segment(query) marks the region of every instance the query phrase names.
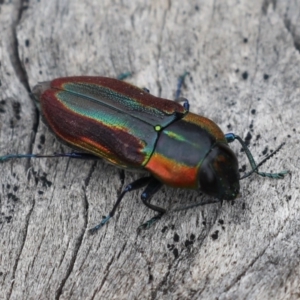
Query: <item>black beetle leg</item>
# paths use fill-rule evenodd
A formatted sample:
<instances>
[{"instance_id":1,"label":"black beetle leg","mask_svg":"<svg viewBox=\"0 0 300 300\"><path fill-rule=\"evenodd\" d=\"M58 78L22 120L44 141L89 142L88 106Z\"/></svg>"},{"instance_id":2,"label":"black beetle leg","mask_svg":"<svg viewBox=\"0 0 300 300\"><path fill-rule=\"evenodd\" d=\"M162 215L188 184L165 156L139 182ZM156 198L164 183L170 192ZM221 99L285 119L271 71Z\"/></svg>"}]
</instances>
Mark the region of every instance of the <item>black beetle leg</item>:
<instances>
[{"instance_id":1,"label":"black beetle leg","mask_svg":"<svg viewBox=\"0 0 300 300\"><path fill-rule=\"evenodd\" d=\"M223 200L219 199L210 199L210 200L198 202L197 203L193 203L189 205L181 207L179 207L172 210L174 211L178 211L190 209L198 206L203 206L208 204L212 204L219 203L222 205L223 204Z\"/></svg>"},{"instance_id":2,"label":"black beetle leg","mask_svg":"<svg viewBox=\"0 0 300 300\"><path fill-rule=\"evenodd\" d=\"M79 159L87 159L96 160L101 159L101 158L91 154L85 153L74 152L70 153L58 153L41 155L39 154L11 154L3 156L0 156L0 162L6 161L11 159L26 158L54 158L65 157Z\"/></svg>"},{"instance_id":3,"label":"black beetle leg","mask_svg":"<svg viewBox=\"0 0 300 300\"><path fill-rule=\"evenodd\" d=\"M103 159L99 157L92 154L86 153L76 152L72 152L70 153L54 153L53 157L65 157L77 159L81 159L88 160L86 159L94 160L98 160Z\"/></svg>"},{"instance_id":4,"label":"black beetle leg","mask_svg":"<svg viewBox=\"0 0 300 300\"><path fill-rule=\"evenodd\" d=\"M149 181L153 178L149 177L143 177L127 185L120 195L117 200L109 214L97 225L89 230L90 233L93 234L102 227L114 216L115 212L121 201L126 193L143 187L149 183Z\"/></svg>"},{"instance_id":5,"label":"black beetle leg","mask_svg":"<svg viewBox=\"0 0 300 300\"><path fill-rule=\"evenodd\" d=\"M175 95L175 102L183 102L183 106L187 112L188 112L190 108L189 101L185 98L180 96L181 92L182 85L184 84L185 77L190 74L188 73L190 72L186 72L178 78L177 89Z\"/></svg>"},{"instance_id":6,"label":"black beetle leg","mask_svg":"<svg viewBox=\"0 0 300 300\"><path fill-rule=\"evenodd\" d=\"M121 185L123 186L125 179L125 173L124 169L120 169L119 175L120 177Z\"/></svg>"},{"instance_id":7,"label":"black beetle leg","mask_svg":"<svg viewBox=\"0 0 300 300\"><path fill-rule=\"evenodd\" d=\"M175 99L178 99L180 97L182 85L184 84L185 77L190 74L188 73L190 72L186 72L178 78L177 87L176 93L175 95Z\"/></svg>"},{"instance_id":8,"label":"black beetle leg","mask_svg":"<svg viewBox=\"0 0 300 300\"><path fill-rule=\"evenodd\" d=\"M147 229L149 228L162 217L163 214L167 211L163 208L150 204L150 201L153 195L162 187L163 183L162 183L158 180L152 177L151 180L141 196L141 199L146 206L151 209L159 213L152 218L138 227L138 230L143 229Z\"/></svg>"}]
</instances>

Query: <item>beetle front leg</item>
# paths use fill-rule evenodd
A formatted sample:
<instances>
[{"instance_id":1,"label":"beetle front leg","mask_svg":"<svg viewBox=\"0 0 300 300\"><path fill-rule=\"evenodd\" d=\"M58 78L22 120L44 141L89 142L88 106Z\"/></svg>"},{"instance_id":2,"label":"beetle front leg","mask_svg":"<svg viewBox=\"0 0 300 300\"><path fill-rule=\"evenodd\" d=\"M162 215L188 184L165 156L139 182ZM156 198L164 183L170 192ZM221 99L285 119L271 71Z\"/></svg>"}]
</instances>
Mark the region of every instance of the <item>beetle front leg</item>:
<instances>
[{"instance_id":1,"label":"beetle front leg","mask_svg":"<svg viewBox=\"0 0 300 300\"><path fill-rule=\"evenodd\" d=\"M154 194L161 188L163 184L158 180L152 177L151 180L141 196L141 199L146 206L151 209L159 213L152 218L138 227L138 230L143 229L148 229L156 222L165 214L166 210L163 208L150 204L150 201Z\"/></svg>"},{"instance_id":2,"label":"beetle front leg","mask_svg":"<svg viewBox=\"0 0 300 300\"><path fill-rule=\"evenodd\" d=\"M127 185L118 198L112 209L108 215L97 225L89 230L90 233L93 234L107 223L114 215L116 210L119 205L125 194L129 192L143 187L147 185L151 179L150 175L149 177L144 177L137 180Z\"/></svg>"},{"instance_id":3,"label":"beetle front leg","mask_svg":"<svg viewBox=\"0 0 300 300\"><path fill-rule=\"evenodd\" d=\"M209 204L211 204L220 203L222 206L223 200L219 199L210 199L210 200L198 202L197 203L193 203L189 205L181 207L176 208L171 211L180 211L190 209L195 207L202 206Z\"/></svg>"}]
</instances>

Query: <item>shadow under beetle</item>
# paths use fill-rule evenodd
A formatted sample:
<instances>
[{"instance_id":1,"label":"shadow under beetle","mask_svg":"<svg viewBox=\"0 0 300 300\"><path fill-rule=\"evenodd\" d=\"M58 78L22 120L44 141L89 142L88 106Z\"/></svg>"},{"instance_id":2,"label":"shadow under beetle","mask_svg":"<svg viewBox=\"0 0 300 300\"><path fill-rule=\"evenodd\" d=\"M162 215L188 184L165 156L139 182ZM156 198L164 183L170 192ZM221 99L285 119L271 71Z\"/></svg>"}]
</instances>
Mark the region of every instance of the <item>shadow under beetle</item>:
<instances>
[{"instance_id":1,"label":"shadow under beetle","mask_svg":"<svg viewBox=\"0 0 300 300\"><path fill-rule=\"evenodd\" d=\"M200 190L206 194L217 199L196 204L200 205L235 199L239 193L240 188L239 180L249 176L254 172L261 176L278 179L283 178L287 171L272 174L259 172L258 168L281 148L283 144L257 165L247 146L240 137L232 133L224 134L216 124L207 118L189 112L189 102L184 98L179 97L181 85L187 72L179 80L175 101L159 98L151 95L147 89L141 89L123 81L104 77L69 77L55 79L49 82L42 82L33 88L32 94L45 122L58 138L72 147L84 151L68 153L47 155L29 154L13 154L0 157L0 161L17 158L67 157L81 159L96 159L103 158L110 163L124 169L143 169L149 172L150 176L141 178L127 185L119 196L110 213L96 226L89 231L93 233L103 226L109 219L113 217L118 206L126 193L146 186L141 196L142 203L158 213L152 218L138 228L146 229L162 217L166 209L150 204L150 198L165 184L172 187ZM237 140L241 143L251 165L252 170L240 178L237 157L227 144Z\"/></svg>"}]
</instances>

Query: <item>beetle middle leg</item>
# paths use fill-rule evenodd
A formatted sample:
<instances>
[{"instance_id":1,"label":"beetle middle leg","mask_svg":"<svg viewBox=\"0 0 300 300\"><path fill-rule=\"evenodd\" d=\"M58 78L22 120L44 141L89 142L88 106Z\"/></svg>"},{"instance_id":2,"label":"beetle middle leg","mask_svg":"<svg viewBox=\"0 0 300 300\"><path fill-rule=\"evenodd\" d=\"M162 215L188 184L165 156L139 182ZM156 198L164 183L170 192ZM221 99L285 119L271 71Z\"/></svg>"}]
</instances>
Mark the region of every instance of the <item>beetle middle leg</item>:
<instances>
[{"instance_id":1,"label":"beetle middle leg","mask_svg":"<svg viewBox=\"0 0 300 300\"><path fill-rule=\"evenodd\" d=\"M166 212L167 211L163 208L150 204L150 201L154 194L161 188L163 184L158 180L152 177L151 176L151 180L141 196L141 199L146 206L151 209L159 213L146 222L142 224L138 227L138 230L143 229L148 229L163 216Z\"/></svg>"}]
</instances>

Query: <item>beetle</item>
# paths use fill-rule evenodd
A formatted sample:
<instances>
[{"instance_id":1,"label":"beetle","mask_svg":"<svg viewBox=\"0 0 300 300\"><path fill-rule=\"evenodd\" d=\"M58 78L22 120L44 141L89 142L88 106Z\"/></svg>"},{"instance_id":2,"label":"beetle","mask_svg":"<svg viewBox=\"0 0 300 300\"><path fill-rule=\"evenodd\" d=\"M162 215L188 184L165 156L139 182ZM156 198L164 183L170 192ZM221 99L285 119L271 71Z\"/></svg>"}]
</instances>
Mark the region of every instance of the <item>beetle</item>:
<instances>
[{"instance_id":1,"label":"beetle","mask_svg":"<svg viewBox=\"0 0 300 300\"><path fill-rule=\"evenodd\" d=\"M250 151L245 143L239 136L232 133L224 134L215 122L205 117L190 112L188 99L178 97L185 75L179 79L176 101L159 98L151 95L147 89L142 89L120 80L106 77L96 77L86 76L58 78L48 82L41 82L33 88L32 93L44 121L55 135L66 144L83 152L77 152L47 155L29 154L13 154L0 157L0 161L16 158L66 157L81 159L96 159L103 158L108 162L122 169L135 170L145 170L149 172L150 176L143 177L127 185L117 199L111 211L99 224L92 228L89 232L94 233L113 217L118 206L126 193L146 186L141 196L142 202L149 208L157 212L155 216L139 227L143 229L148 228L162 217L166 210L149 202L152 197L164 184L172 187L199 190L216 199L205 203L212 203L225 200L233 200L238 196L240 188L239 181L255 172L261 176L273 178L283 178L287 171L272 174L259 172L258 168L281 148L283 144L257 165ZM252 168L250 172L240 177L237 157L228 145L235 140L239 141L247 156Z\"/></svg>"}]
</instances>

